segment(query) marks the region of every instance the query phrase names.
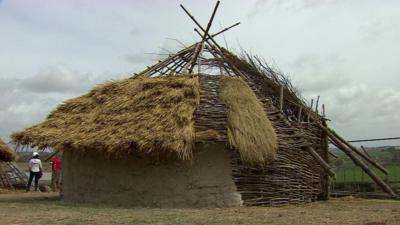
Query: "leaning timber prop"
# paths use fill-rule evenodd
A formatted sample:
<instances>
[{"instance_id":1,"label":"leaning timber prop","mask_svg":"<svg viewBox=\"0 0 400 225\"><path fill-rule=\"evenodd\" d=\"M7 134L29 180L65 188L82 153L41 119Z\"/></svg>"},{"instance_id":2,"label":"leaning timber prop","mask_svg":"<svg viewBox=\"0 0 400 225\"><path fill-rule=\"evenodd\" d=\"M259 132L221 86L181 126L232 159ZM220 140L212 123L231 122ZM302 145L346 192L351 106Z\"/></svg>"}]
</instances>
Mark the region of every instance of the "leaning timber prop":
<instances>
[{"instance_id":1,"label":"leaning timber prop","mask_svg":"<svg viewBox=\"0 0 400 225\"><path fill-rule=\"evenodd\" d=\"M325 128L325 131L329 131L326 133L331 136L335 136L338 139L349 148L352 150L368 162L374 166L387 175L388 173L388 172L385 168L375 161L373 160L353 146L346 141L339 135L333 130L329 128Z\"/></svg>"},{"instance_id":2,"label":"leaning timber prop","mask_svg":"<svg viewBox=\"0 0 400 225\"><path fill-rule=\"evenodd\" d=\"M328 173L330 177L335 177L335 173L332 170L329 164L311 147L309 146L304 149L306 150L314 157L324 170Z\"/></svg>"},{"instance_id":3,"label":"leaning timber prop","mask_svg":"<svg viewBox=\"0 0 400 225\"><path fill-rule=\"evenodd\" d=\"M315 123L324 131L325 131L331 143L332 143L345 153L355 164L361 168L386 192L392 196L396 196L393 190L378 176L359 158L356 156L358 155L365 159L377 168L386 174L387 174L387 170L380 165L376 162L366 156L361 152L353 146L347 142L334 131L330 128L326 127L319 123Z\"/></svg>"},{"instance_id":4,"label":"leaning timber prop","mask_svg":"<svg viewBox=\"0 0 400 225\"><path fill-rule=\"evenodd\" d=\"M363 169L380 187L386 192L392 196L396 196L396 195L390 187L379 177L360 159L358 158L352 150L337 138L333 135L328 132L327 133L331 142L334 144L346 154L355 164Z\"/></svg>"},{"instance_id":5,"label":"leaning timber prop","mask_svg":"<svg viewBox=\"0 0 400 225\"><path fill-rule=\"evenodd\" d=\"M360 156L372 165L384 173L388 175L388 171L382 166L364 154L346 141L339 135L335 131L324 125L320 123L318 119L315 119L315 116L320 116L313 111L311 106L308 110L307 108L309 114L318 127L324 131L328 135L329 141L341 150L358 166L364 170L375 182L377 184L386 192L392 196L396 196L395 192L378 176L357 156Z\"/></svg>"}]
</instances>

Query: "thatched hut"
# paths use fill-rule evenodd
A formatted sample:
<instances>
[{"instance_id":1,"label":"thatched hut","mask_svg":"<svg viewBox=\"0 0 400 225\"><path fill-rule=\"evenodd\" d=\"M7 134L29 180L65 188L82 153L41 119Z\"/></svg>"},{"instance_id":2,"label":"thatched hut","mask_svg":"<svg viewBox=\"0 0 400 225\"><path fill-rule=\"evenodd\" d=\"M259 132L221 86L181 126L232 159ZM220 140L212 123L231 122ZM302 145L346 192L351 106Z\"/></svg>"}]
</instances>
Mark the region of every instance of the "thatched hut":
<instances>
[{"instance_id":1,"label":"thatched hut","mask_svg":"<svg viewBox=\"0 0 400 225\"><path fill-rule=\"evenodd\" d=\"M15 152L5 143L0 139L0 188L10 189L14 189L20 187L25 187L26 181L26 176L17 166L13 161L16 160L17 156Z\"/></svg>"},{"instance_id":2,"label":"thatched hut","mask_svg":"<svg viewBox=\"0 0 400 225\"><path fill-rule=\"evenodd\" d=\"M14 151L9 148L9 146L0 139L0 161L7 162L14 161L16 159L16 155Z\"/></svg>"},{"instance_id":3,"label":"thatched hut","mask_svg":"<svg viewBox=\"0 0 400 225\"><path fill-rule=\"evenodd\" d=\"M280 81L273 81L245 60L229 55L229 60L233 60L244 72L252 77L234 76L223 71L219 75L189 74L182 72L184 65L175 70L155 72L158 64L129 79L110 82L96 87L87 94L65 102L49 115L46 121L11 136L16 143L41 148L49 147L63 152L63 175L62 198L67 201L80 202L107 203L138 206L223 206L252 205L269 205L309 201L327 198L329 184L327 172L304 147L311 146L321 158L327 160L327 148L326 137L319 128L311 123L302 124L306 119L306 114L293 121L288 120L294 115L289 114L294 96L286 85L283 108L279 109ZM217 58L209 58L202 66L218 66ZM188 48L176 55L183 56L194 48Z\"/></svg>"},{"instance_id":4,"label":"thatched hut","mask_svg":"<svg viewBox=\"0 0 400 225\"><path fill-rule=\"evenodd\" d=\"M201 41L174 54L125 80L109 82L96 87L87 94L65 102L52 112L44 122L11 135L16 144L42 148L52 148L63 152L63 166L62 199L66 201L115 204L129 206L179 207L258 205L274 205L305 202L329 198L330 176L334 175L328 164L328 140L342 148L358 165L363 166L346 142L326 126L326 119L305 103L286 77L272 69L259 58L246 55L240 58L217 44L213 38L220 33L210 35L206 32ZM367 170L370 175L374 175L371 170ZM384 187L378 177L377 182Z\"/></svg>"}]
</instances>

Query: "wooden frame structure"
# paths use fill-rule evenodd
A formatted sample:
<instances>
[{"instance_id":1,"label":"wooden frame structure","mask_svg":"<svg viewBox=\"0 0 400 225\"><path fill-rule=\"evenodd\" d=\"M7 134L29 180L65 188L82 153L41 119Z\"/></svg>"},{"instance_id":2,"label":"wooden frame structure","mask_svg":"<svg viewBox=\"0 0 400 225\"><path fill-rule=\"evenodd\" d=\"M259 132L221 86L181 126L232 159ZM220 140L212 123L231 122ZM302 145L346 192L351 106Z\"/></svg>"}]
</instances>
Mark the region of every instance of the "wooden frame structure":
<instances>
[{"instance_id":1,"label":"wooden frame structure","mask_svg":"<svg viewBox=\"0 0 400 225\"><path fill-rule=\"evenodd\" d=\"M328 156L328 143L332 143L348 155L355 164L360 167L389 195L396 196L389 186L371 170L370 166L377 167L381 172L388 173L383 167L346 141L326 124L324 104L321 116L318 112L319 97L314 108L305 103L285 76L275 71L260 58L247 54L240 58L218 44L215 37L241 23L237 23L214 34L208 34L219 4L219 0L215 6L211 17L206 28L202 27L191 13L182 4L181 7L197 26L194 30L201 37L200 41L166 58L132 77L132 80L139 76L146 76L150 77L176 75L198 72L203 90L200 106L196 113L195 129L202 130L213 129L225 135L222 139L226 141L226 117L223 104L218 98L219 82L217 76L206 76L211 75L238 76L245 80L263 104L269 118L273 123L279 139L278 159L270 165L258 167L243 164L237 155L233 153L233 178L246 205L271 205L300 202L319 199L328 199L330 179L335 175L329 165Z\"/></svg>"}]
</instances>

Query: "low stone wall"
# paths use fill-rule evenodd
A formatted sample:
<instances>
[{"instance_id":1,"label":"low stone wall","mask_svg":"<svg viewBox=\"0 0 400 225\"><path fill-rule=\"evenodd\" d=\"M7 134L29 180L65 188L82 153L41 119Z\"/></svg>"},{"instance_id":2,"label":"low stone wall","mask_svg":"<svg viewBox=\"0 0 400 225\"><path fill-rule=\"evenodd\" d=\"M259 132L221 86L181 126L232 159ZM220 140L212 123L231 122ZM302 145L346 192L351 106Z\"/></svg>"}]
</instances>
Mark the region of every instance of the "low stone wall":
<instances>
[{"instance_id":1,"label":"low stone wall","mask_svg":"<svg viewBox=\"0 0 400 225\"><path fill-rule=\"evenodd\" d=\"M184 163L177 161L157 164L147 158L130 156L122 159L108 159L102 155L93 153L78 156L71 151L65 151L63 155L63 173L62 200L69 202L103 204L110 204L119 206L138 207L228 207L241 205L242 201L232 180L230 154L223 144L197 144L193 161Z\"/></svg>"}]
</instances>

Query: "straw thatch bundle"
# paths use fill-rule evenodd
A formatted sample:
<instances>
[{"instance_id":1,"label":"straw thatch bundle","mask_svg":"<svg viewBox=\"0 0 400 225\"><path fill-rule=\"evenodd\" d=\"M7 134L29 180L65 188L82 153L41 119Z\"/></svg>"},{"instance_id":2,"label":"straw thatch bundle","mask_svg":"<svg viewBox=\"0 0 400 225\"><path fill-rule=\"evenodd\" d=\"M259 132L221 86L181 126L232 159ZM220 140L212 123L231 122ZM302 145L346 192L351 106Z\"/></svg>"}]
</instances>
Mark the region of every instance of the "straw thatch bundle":
<instances>
[{"instance_id":1,"label":"straw thatch bundle","mask_svg":"<svg viewBox=\"0 0 400 225\"><path fill-rule=\"evenodd\" d=\"M4 143L0 138L0 161L14 161L16 159L16 155L14 151L10 149L6 143Z\"/></svg>"},{"instance_id":2,"label":"straw thatch bundle","mask_svg":"<svg viewBox=\"0 0 400 225\"><path fill-rule=\"evenodd\" d=\"M229 77L221 76L221 88L220 97L226 105L228 120L228 136L230 145L238 149L241 159L246 162L254 163L254 164L267 162L276 158L277 138L274 129L263 108L262 104L257 98L249 86L239 77Z\"/></svg>"},{"instance_id":3,"label":"straw thatch bundle","mask_svg":"<svg viewBox=\"0 0 400 225\"><path fill-rule=\"evenodd\" d=\"M175 153L182 159L191 159L193 142L195 137L193 115L196 108L199 103L199 82L197 76L176 76L149 78L137 78L111 82L98 86L87 94L67 101L61 105L48 116L47 120L39 124L12 135L13 141L19 144L34 146L41 148L51 147L58 150L65 150L74 149L84 152L88 150L96 150L115 155L124 155L132 151L136 151L157 155L161 152Z\"/></svg>"}]
</instances>

